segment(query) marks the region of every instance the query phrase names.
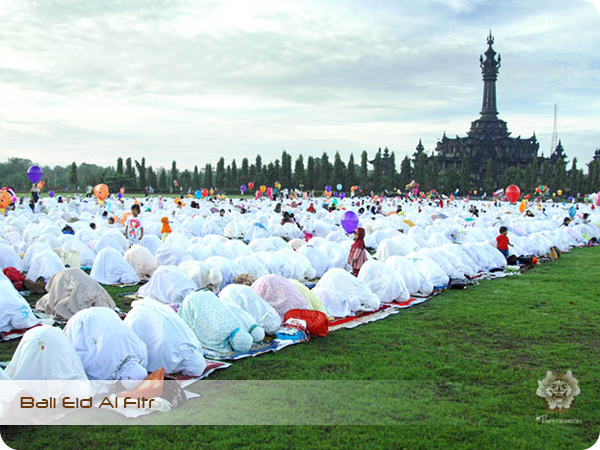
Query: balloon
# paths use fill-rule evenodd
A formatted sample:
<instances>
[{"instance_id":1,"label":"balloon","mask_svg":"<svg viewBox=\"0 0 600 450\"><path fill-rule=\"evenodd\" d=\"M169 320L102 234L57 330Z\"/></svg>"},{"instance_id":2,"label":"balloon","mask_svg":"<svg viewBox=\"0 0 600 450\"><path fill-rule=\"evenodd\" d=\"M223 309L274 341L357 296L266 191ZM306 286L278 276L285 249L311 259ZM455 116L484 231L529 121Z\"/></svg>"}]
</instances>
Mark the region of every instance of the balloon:
<instances>
[{"instance_id":1,"label":"balloon","mask_svg":"<svg viewBox=\"0 0 600 450\"><path fill-rule=\"evenodd\" d=\"M339 197L341 198L339 199L344 199L345 198L345 194L343 193L344 192L340 193Z\"/></svg>"},{"instance_id":2,"label":"balloon","mask_svg":"<svg viewBox=\"0 0 600 450\"><path fill-rule=\"evenodd\" d=\"M334 198L333 202L332 202L335 207L338 203L338 199L336 198Z\"/></svg>"},{"instance_id":3,"label":"balloon","mask_svg":"<svg viewBox=\"0 0 600 450\"><path fill-rule=\"evenodd\" d=\"M175 187L178 187L178 181L177 180L173 180L173 183Z\"/></svg>"},{"instance_id":4,"label":"balloon","mask_svg":"<svg viewBox=\"0 0 600 450\"><path fill-rule=\"evenodd\" d=\"M198 199L202 198L202 191L200 190L196 190L195 193L195 197Z\"/></svg>"},{"instance_id":5,"label":"balloon","mask_svg":"<svg viewBox=\"0 0 600 450\"><path fill-rule=\"evenodd\" d=\"M123 195L125 193L125 189L124 188L120 188L119 193Z\"/></svg>"},{"instance_id":6,"label":"balloon","mask_svg":"<svg viewBox=\"0 0 600 450\"><path fill-rule=\"evenodd\" d=\"M261 191L259 190L257 190L255 194L256 199L257 198L260 198L261 196Z\"/></svg>"},{"instance_id":7,"label":"balloon","mask_svg":"<svg viewBox=\"0 0 600 450\"><path fill-rule=\"evenodd\" d=\"M338 192L335 192L334 195L336 198L338 196Z\"/></svg>"},{"instance_id":8,"label":"balloon","mask_svg":"<svg viewBox=\"0 0 600 450\"><path fill-rule=\"evenodd\" d=\"M330 192L332 188L330 187L332 186L328 185L325 187L325 191L328 192Z\"/></svg>"},{"instance_id":9,"label":"balloon","mask_svg":"<svg viewBox=\"0 0 600 450\"><path fill-rule=\"evenodd\" d=\"M559 189L557 192L558 195L561 196L562 196L562 190Z\"/></svg>"},{"instance_id":10,"label":"balloon","mask_svg":"<svg viewBox=\"0 0 600 450\"><path fill-rule=\"evenodd\" d=\"M102 202L107 198L109 194L109 190L106 184L99 184L94 187L94 194L98 201Z\"/></svg>"},{"instance_id":11,"label":"balloon","mask_svg":"<svg viewBox=\"0 0 600 450\"><path fill-rule=\"evenodd\" d=\"M573 196L569 196L569 202L573 202L574 199Z\"/></svg>"},{"instance_id":12,"label":"balloon","mask_svg":"<svg viewBox=\"0 0 600 450\"><path fill-rule=\"evenodd\" d=\"M240 188L241 192L244 193L247 189L246 185L244 184L242 184Z\"/></svg>"},{"instance_id":13,"label":"balloon","mask_svg":"<svg viewBox=\"0 0 600 450\"><path fill-rule=\"evenodd\" d=\"M361 191L360 185L359 187L357 184L356 189L356 190Z\"/></svg>"},{"instance_id":14,"label":"balloon","mask_svg":"<svg viewBox=\"0 0 600 450\"><path fill-rule=\"evenodd\" d=\"M343 187L342 184L337 184L337 186L336 186L338 191L341 191Z\"/></svg>"},{"instance_id":15,"label":"balloon","mask_svg":"<svg viewBox=\"0 0 600 450\"><path fill-rule=\"evenodd\" d=\"M209 191L210 195L213 195L215 191L211 188Z\"/></svg>"},{"instance_id":16,"label":"balloon","mask_svg":"<svg viewBox=\"0 0 600 450\"><path fill-rule=\"evenodd\" d=\"M520 195L521 192L518 186L514 185L511 185L506 188L505 194L510 203L515 203L518 199Z\"/></svg>"},{"instance_id":17,"label":"balloon","mask_svg":"<svg viewBox=\"0 0 600 450\"><path fill-rule=\"evenodd\" d=\"M11 195L6 191L0 191L0 209L5 209L10 205L11 201Z\"/></svg>"},{"instance_id":18,"label":"balloon","mask_svg":"<svg viewBox=\"0 0 600 450\"><path fill-rule=\"evenodd\" d=\"M253 182L249 182L248 185L249 189L253 190L252 189L254 188L254 184Z\"/></svg>"},{"instance_id":19,"label":"balloon","mask_svg":"<svg viewBox=\"0 0 600 450\"><path fill-rule=\"evenodd\" d=\"M526 205L525 201L522 201L519 205L519 211L523 214L526 209Z\"/></svg>"},{"instance_id":20,"label":"balloon","mask_svg":"<svg viewBox=\"0 0 600 450\"><path fill-rule=\"evenodd\" d=\"M53 190L50 190L48 194L51 199L54 195L55 194Z\"/></svg>"},{"instance_id":21,"label":"balloon","mask_svg":"<svg viewBox=\"0 0 600 450\"><path fill-rule=\"evenodd\" d=\"M574 218L576 214L577 210L576 210L575 206L571 206L568 211L571 218Z\"/></svg>"},{"instance_id":22,"label":"balloon","mask_svg":"<svg viewBox=\"0 0 600 450\"><path fill-rule=\"evenodd\" d=\"M267 189L265 185L262 185L260 188L261 193L264 193Z\"/></svg>"},{"instance_id":23,"label":"balloon","mask_svg":"<svg viewBox=\"0 0 600 450\"><path fill-rule=\"evenodd\" d=\"M204 188L201 192L201 196L205 198L209 195L209 193L208 189Z\"/></svg>"},{"instance_id":24,"label":"balloon","mask_svg":"<svg viewBox=\"0 0 600 450\"><path fill-rule=\"evenodd\" d=\"M341 222L342 228L348 233L352 233L358 227L359 221L358 216L352 211L347 211L342 217Z\"/></svg>"},{"instance_id":25,"label":"balloon","mask_svg":"<svg viewBox=\"0 0 600 450\"><path fill-rule=\"evenodd\" d=\"M267 189L267 196L271 197L273 194L273 189L274 188L270 187L268 188Z\"/></svg>"},{"instance_id":26,"label":"balloon","mask_svg":"<svg viewBox=\"0 0 600 450\"><path fill-rule=\"evenodd\" d=\"M28 169L27 173L29 180L33 183L38 183L43 177L43 171L40 166L34 165L33 165Z\"/></svg>"}]
</instances>

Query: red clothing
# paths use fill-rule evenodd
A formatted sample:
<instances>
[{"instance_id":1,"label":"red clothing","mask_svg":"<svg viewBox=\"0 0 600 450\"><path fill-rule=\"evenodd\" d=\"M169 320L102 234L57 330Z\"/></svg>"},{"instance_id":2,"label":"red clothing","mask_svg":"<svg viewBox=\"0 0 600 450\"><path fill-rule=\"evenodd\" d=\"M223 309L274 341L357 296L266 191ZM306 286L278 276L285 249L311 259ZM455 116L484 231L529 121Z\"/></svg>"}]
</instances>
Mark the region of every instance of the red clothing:
<instances>
[{"instance_id":1,"label":"red clothing","mask_svg":"<svg viewBox=\"0 0 600 450\"><path fill-rule=\"evenodd\" d=\"M496 238L497 242L497 248L500 250L508 250L509 239L507 236L503 235L500 235Z\"/></svg>"},{"instance_id":2,"label":"red clothing","mask_svg":"<svg viewBox=\"0 0 600 450\"><path fill-rule=\"evenodd\" d=\"M359 227L357 230L358 234L358 238L351 247L348 259L348 264L352 267L353 275L358 276L359 271L362 266L368 259L367 254L364 243L365 231L363 228Z\"/></svg>"}]
</instances>

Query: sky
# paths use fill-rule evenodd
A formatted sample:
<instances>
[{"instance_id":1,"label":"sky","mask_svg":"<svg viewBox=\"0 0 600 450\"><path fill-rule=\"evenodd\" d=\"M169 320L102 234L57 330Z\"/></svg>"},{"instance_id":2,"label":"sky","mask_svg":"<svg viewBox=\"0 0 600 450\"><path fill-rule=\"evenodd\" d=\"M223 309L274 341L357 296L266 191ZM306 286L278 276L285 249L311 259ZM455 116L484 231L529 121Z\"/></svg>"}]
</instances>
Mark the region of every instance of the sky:
<instances>
[{"instance_id":1,"label":"sky","mask_svg":"<svg viewBox=\"0 0 600 450\"><path fill-rule=\"evenodd\" d=\"M265 162L279 158L284 149L294 157L340 153L345 162L352 152L357 159L364 149L372 157L379 147L395 151L397 160L412 154L420 139L430 154L445 131L449 137L466 135L472 121L480 116L483 86L479 64L490 29L495 37L494 49L503 56L497 87L499 117L506 121L513 136L529 137L535 132L544 156L550 153L555 103L558 107L558 133L569 159L577 157L580 169L600 143L600 12L587 0L269 0L101 0L0 0L0 162L16 155L49 166L83 162L114 166L118 157L146 158L146 165L169 167L174 158L180 168L202 167L223 157L228 162L260 154Z\"/></svg>"}]
</instances>

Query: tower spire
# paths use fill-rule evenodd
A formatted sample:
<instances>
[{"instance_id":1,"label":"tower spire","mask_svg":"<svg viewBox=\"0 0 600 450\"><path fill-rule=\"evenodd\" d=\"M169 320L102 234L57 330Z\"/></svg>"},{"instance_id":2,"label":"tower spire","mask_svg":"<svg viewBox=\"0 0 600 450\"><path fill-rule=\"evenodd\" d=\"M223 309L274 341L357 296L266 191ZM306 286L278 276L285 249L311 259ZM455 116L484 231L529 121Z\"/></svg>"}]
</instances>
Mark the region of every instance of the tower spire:
<instances>
[{"instance_id":1,"label":"tower spire","mask_svg":"<svg viewBox=\"0 0 600 450\"><path fill-rule=\"evenodd\" d=\"M496 118L498 114L496 102L496 82L498 78L498 73L501 66L501 55L496 60L496 53L493 48L494 40L491 30L487 40L488 48L485 54L485 60L481 54L480 57L480 66L482 71L482 75L484 83L484 88L481 115L481 119L492 119Z\"/></svg>"}]
</instances>

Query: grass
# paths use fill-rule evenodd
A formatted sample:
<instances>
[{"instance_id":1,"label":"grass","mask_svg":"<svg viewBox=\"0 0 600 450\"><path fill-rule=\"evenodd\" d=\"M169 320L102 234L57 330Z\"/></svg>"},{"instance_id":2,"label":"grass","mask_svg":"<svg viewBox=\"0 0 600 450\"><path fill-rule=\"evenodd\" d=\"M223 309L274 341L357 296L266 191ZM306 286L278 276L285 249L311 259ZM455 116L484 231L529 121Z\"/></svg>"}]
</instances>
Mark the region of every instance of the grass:
<instances>
[{"instance_id":1,"label":"grass","mask_svg":"<svg viewBox=\"0 0 600 450\"><path fill-rule=\"evenodd\" d=\"M325 338L314 338L307 344L294 346L277 353L235 362L229 369L212 374L210 380L359 380L363 383L353 383L355 396L348 392L338 399L342 409L359 405L368 392L369 402L361 406L374 425L355 426L233 426L5 427L1 436L12 448L35 448L52 447L186 448L194 446L279 448L293 446L314 447L507 448L560 448L585 449L597 442L600 430L600 290L597 279L600 268L600 247L587 249L576 249L554 262L540 266L519 276L483 282L464 291L447 291L427 302L380 321L351 330L338 331ZM571 369L582 390L573 407L559 418L581 420L578 424L540 423L535 417L548 413L536 393L537 383L548 370L564 372ZM169 419L186 423L200 422L220 398L209 389L204 389L202 396L169 413ZM127 302L116 295L132 289L108 288L121 308L128 309ZM17 344L9 342L0 344L1 359L6 360ZM282 410L274 398L272 408L261 406L273 416ZM304 407L331 408L331 404L317 402ZM200 392L204 388L201 381L191 389ZM349 423L359 423L349 409ZM284 398L289 402L296 398L291 391ZM156 416L147 416L146 423L156 422ZM381 392L372 392L375 386L381 386ZM386 385L375 380L394 381ZM373 409L380 413L372 419Z\"/></svg>"}]
</instances>

